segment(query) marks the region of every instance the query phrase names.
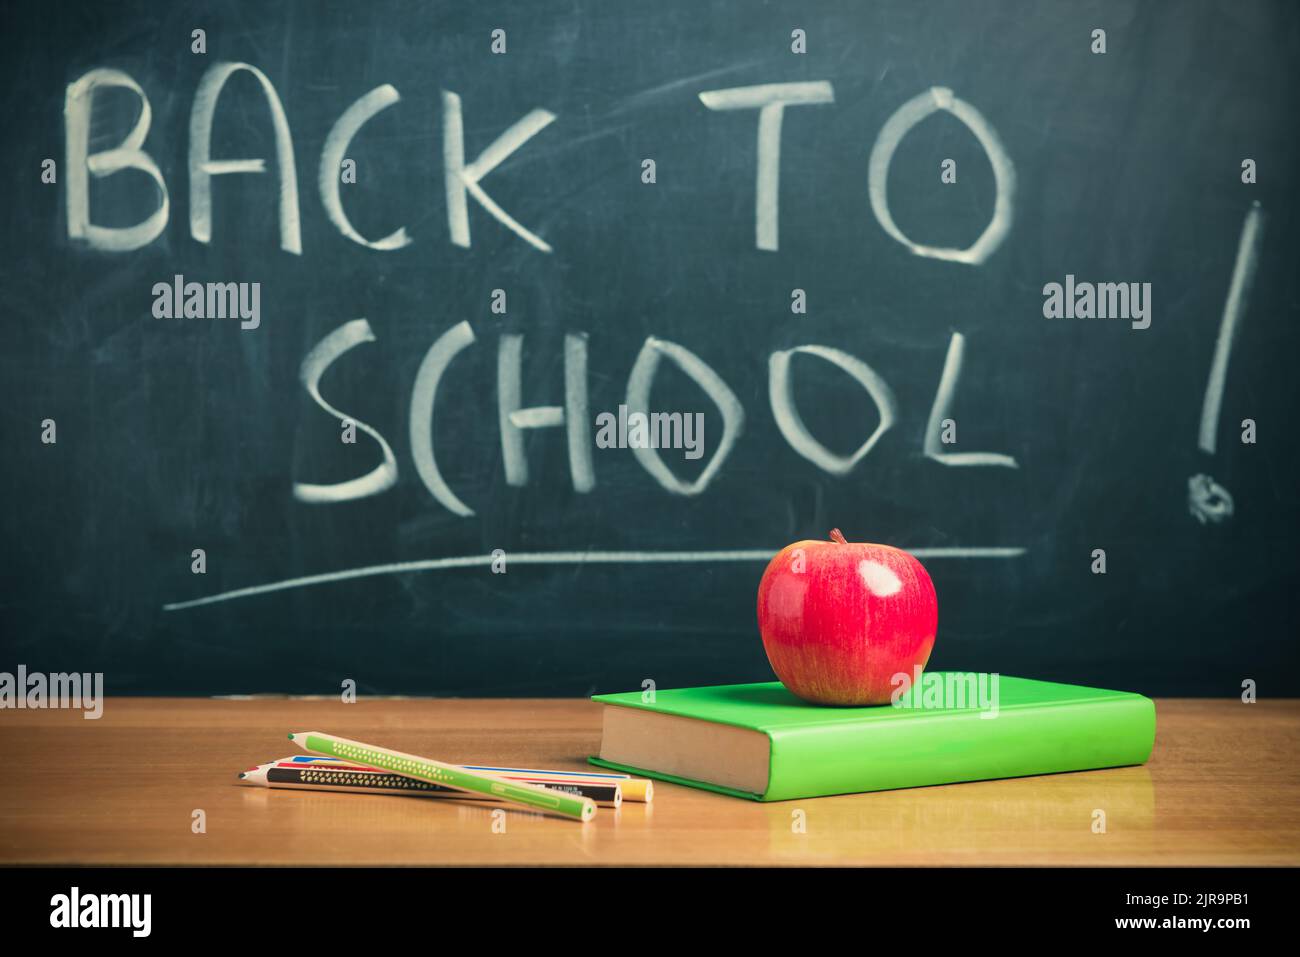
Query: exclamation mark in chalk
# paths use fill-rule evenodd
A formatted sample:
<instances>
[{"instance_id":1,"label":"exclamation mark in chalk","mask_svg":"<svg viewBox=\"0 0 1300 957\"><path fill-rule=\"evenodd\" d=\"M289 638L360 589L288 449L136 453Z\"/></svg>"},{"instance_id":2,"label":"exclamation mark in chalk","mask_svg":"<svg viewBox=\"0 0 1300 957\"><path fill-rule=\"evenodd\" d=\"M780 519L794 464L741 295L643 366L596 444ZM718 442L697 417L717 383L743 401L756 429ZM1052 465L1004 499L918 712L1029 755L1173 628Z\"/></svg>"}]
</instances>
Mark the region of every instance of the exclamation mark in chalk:
<instances>
[{"instance_id":1,"label":"exclamation mark in chalk","mask_svg":"<svg viewBox=\"0 0 1300 957\"><path fill-rule=\"evenodd\" d=\"M1229 358L1241 317L1246 310L1255 276L1264 223L1264 215L1259 203L1255 202L1247 213L1240 238L1236 259L1205 390L1199 433L1199 448L1208 455L1214 455ZM1234 504L1231 495L1208 474L1200 473L1188 479L1188 503L1190 514L1203 524L1223 522L1233 514Z\"/></svg>"}]
</instances>

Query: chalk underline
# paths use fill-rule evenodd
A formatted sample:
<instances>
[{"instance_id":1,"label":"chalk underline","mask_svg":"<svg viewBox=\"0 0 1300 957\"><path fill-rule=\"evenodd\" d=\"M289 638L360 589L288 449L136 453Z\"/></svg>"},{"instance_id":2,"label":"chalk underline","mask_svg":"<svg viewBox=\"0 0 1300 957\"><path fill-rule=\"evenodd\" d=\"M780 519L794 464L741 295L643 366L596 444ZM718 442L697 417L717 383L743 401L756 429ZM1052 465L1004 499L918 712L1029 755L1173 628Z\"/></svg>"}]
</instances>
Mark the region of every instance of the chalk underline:
<instances>
[{"instance_id":1,"label":"chalk underline","mask_svg":"<svg viewBox=\"0 0 1300 957\"><path fill-rule=\"evenodd\" d=\"M178 611L205 605L281 591L369 577L488 566L496 560L490 553L374 565L299 577L246 587L189 600L164 604L163 611ZM779 549L742 549L737 550L681 551L569 551L504 553L507 568L511 565L626 564L665 563L744 562L770 560ZM937 547L909 549L917 558L1015 558L1024 554L1027 549L1020 547Z\"/></svg>"}]
</instances>

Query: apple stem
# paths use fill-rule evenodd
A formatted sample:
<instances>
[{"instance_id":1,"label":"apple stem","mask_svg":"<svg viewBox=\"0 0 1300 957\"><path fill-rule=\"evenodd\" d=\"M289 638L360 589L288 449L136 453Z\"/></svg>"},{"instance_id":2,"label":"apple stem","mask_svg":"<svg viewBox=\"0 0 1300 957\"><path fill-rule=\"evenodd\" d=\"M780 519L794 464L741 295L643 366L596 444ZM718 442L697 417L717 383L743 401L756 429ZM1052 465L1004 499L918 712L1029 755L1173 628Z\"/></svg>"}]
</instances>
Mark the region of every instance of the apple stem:
<instances>
[{"instance_id":1,"label":"apple stem","mask_svg":"<svg viewBox=\"0 0 1300 957\"><path fill-rule=\"evenodd\" d=\"M836 543L844 545L848 544L842 533L838 528L834 528L829 532L829 537Z\"/></svg>"}]
</instances>

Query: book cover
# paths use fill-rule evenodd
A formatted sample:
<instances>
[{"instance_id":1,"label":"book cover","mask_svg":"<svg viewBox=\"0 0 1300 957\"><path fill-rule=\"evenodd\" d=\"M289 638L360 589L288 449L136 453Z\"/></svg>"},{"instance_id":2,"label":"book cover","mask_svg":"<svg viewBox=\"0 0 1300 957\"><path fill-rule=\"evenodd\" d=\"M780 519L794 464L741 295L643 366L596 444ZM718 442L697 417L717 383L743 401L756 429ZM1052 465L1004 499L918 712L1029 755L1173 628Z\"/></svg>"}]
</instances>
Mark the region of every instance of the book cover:
<instances>
[{"instance_id":1,"label":"book cover","mask_svg":"<svg viewBox=\"0 0 1300 957\"><path fill-rule=\"evenodd\" d=\"M1149 758L1155 738L1154 702L1139 694L1003 676L960 672L928 672L894 705L841 708L812 705L796 697L777 682L659 690L649 702L638 692L592 696L608 708L629 708L736 727L765 735L768 740L768 780L762 791L743 790L647 767L634 767L596 756L588 760L599 766L761 801L781 800L1141 764Z\"/></svg>"}]
</instances>

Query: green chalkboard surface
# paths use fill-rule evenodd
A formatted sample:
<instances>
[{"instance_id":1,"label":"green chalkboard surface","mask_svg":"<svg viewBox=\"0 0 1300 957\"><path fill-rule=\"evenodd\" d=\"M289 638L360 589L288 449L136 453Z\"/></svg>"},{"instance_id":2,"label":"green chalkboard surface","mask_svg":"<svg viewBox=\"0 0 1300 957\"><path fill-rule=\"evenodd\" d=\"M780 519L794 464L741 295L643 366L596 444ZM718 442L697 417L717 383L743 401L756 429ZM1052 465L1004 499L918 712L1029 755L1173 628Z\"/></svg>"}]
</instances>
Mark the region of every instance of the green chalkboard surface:
<instances>
[{"instance_id":1,"label":"green chalkboard surface","mask_svg":"<svg viewBox=\"0 0 1300 957\"><path fill-rule=\"evenodd\" d=\"M1 220L0 670L104 672L107 693L336 692L349 678L366 693L544 696L771 679L753 610L765 558L789 542L829 532L914 549L938 588L940 628L932 665L1166 694L1297 694L1297 414L1300 11L1290 2L688 2L210 4L183 2L9 3L0 15L3 213ZM642 413L664 448L637 448Z\"/></svg>"}]
</instances>

